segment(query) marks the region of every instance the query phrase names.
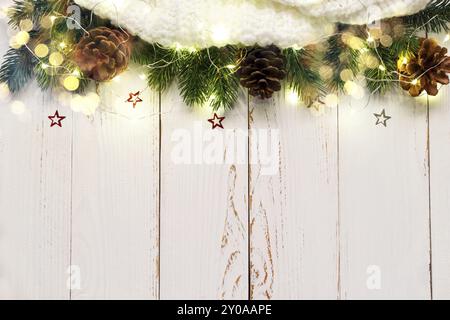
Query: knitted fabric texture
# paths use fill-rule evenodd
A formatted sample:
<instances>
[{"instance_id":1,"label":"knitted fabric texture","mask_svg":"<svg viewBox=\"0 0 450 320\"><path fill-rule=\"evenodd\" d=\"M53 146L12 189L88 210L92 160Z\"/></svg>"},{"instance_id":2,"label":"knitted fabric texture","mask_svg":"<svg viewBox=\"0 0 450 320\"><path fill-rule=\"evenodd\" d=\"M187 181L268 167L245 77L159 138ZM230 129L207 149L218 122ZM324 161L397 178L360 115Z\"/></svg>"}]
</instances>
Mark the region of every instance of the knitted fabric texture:
<instances>
[{"instance_id":1,"label":"knitted fabric texture","mask_svg":"<svg viewBox=\"0 0 450 320\"><path fill-rule=\"evenodd\" d=\"M429 0L271 0L103 0L74 0L78 5L94 11L98 15L151 43L157 42L166 46L178 45L201 48L231 44L253 45L257 43L262 46L274 44L280 47L303 46L321 41L334 32L333 26L334 22L369 24L378 19L415 13L425 7Z\"/></svg>"}]
</instances>

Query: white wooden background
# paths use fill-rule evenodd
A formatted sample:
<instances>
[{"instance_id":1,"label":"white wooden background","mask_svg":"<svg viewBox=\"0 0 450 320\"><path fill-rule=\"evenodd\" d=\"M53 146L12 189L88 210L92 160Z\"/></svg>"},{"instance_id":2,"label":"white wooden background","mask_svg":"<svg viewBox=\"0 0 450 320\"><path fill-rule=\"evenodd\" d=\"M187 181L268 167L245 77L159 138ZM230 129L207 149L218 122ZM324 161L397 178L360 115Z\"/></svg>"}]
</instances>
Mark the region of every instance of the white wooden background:
<instances>
[{"instance_id":1,"label":"white wooden background","mask_svg":"<svg viewBox=\"0 0 450 320\"><path fill-rule=\"evenodd\" d=\"M414 100L400 95L361 101L341 98L338 108L328 110L324 116L316 117L302 106L292 106L282 93L265 103L249 99L243 91L234 111L226 113L225 129L278 129L280 142L274 151L279 155L279 170L273 175L261 175L262 164L236 163L216 165L177 164L172 161L172 134L182 127L192 133L199 122L208 132L210 111L186 108L175 87L162 95L146 92L141 109L152 116L134 121L104 112L89 118L60 105L48 94L42 94L33 83L15 99L25 102L27 112L20 116L11 113L8 99L0 104L0 298L43 299L324 299L395 298L450 299L450 89L442 88L439 98ZM122 83L102 87L101 93L104 104L115 104L114 95L126 94L143 85L136 71L129 71ZM57 109L66 117L62 128L49 126L48 116ZM383 110L392 117L387 128L375 125L374 113ZM249 157L260 146L253 135L246 142ZM381 287L375 290L366 284L380 270ZM69 281L69 265L80 280L80 287ZM2 54L7 48L8 36L1 36ZM6 26L2 22L0 32L6 35ZM231 146L226 145L222 151L225 155Z\"/></svg>"}]
</instances>

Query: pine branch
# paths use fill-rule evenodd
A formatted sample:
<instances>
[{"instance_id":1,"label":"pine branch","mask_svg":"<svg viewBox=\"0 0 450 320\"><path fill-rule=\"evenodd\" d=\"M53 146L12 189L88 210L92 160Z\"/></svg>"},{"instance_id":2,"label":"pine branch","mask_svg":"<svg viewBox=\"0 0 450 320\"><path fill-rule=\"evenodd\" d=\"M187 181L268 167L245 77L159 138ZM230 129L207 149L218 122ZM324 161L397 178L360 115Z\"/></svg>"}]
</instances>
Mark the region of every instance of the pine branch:
<instances>
[{"instance_id":1,"label":"pine branch","mask_svg":"<svg viewBox=\"0 0 450 320\"><path fill-rule=\"evenodd\" d=\"M318 96L324 91L323 84L320 75L311 68L313 63L313 53L309 50L303 49L299 51L291 48L289 49L285 49L283 53L286 60L287 80L289 87L293 89L301 98L306 105L310 105L314 100Z\"/></svg>"},{"instance_id":2,"label":"pine branch","mask_svg":"<svg viewBox=\"0 0 450 320\"><path fill-rule=\"evenodd\" d=\"M414 29L417 31L421 30L428 32L438 33L449 30L450 16L450 0L434 0L429 3L425 9L415 14L403 17L402 20L405 25Z\"/></svg>"},{"instance_id":3,"label":"pine branch","mask_svg":"<svg viewBox=\"0 0 450 320\"><path fill-rule=\"evenodd\" d=\"M4 60L0 68L0 82L7 84L10 91L12 92L16 92L23 88L24 85L32 78L33 74L33 69L37 61L30 53L26 47L22 47L19 49L9 49L5 55Z\"/></svg>"}]
</instances>

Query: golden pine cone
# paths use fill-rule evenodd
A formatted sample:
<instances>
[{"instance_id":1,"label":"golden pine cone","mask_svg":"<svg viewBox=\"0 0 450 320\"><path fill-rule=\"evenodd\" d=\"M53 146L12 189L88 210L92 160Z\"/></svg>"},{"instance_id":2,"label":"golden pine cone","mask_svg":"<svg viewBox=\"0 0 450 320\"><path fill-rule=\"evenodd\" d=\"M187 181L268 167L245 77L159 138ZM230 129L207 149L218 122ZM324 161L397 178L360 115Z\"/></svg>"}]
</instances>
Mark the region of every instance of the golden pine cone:
<instances>
[{"instance_id":1,"label":"golden pine cone","mask_svg":"<svg viewBox=\"0 0 450 320\"><path fill-rule=\"evenodd\" d=\"M271 45L266 47L255 47L248 52L239 69L237 75L239 76L241 85L249 89L249 94L253 96L258 96L263 99L271 98L274 92L281 90L281 82L286 76L284 59L281 50L274 45Z\"/></svg>"},{"instance_id":2,"label":"golden pine cone","mask_svg":"<svg viewBox=\"0 0 450 320\"><path fill-rule=\"evenodd\" d=\"M127 67L131 56L131 40L129 35L122 31L112 29L105 27L99 27L88 31L90 32L81 38L74 51L74 60L77 64L85 76L97 81L107 81L112 79L117 75L124 71Z\"/></svg>"},{"instance_id":3,"label":"golden pine cone","mask_svg":"<svg viewBox=\"0 0 450 320\"><path fill-rule=\"evenodd\" d=\"M445 85L449 83L449 78L447 74L450 72L450 57L446 56L447 52L447 48L440 47L434 39L421 39L420 44L420 48L418 54L405 63L401 64L398 69L400 74L400 84L403 89L409 92L410 96L417 97L425 90L429 95L434 96L438 94L438 83Z\"/></svg>"}]
</instances>

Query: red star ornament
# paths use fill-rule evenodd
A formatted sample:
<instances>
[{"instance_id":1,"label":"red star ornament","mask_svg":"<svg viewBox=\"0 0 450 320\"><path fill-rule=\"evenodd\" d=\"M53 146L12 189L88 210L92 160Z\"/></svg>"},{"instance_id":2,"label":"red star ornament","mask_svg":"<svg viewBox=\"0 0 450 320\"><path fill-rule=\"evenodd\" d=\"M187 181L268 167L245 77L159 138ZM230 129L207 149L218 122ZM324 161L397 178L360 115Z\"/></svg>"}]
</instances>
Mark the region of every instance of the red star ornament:
<instances>
[{"instance_id":1,"label":"red star ornament","mask_svg":"<svg viewBox=\"0 0 450 320\"><path fill-rule=\"evenodd\" d=\"M208 123L209 121L212 125L212 129L215 129L217 127L224 129L222 122L225 118L226 117L220 117L215 113L214 112L214 117L212 119L208 119Z\"/></svg>"},{"instance_id":2,"label":"red star ornament","mask_svg":"<svg viewBox=\"0 0 450 320\"><path fill-rule=\"evenodd\" d=\"M126 99L126 102L132 103L134 108L136 107L137 103L143 102L143 100L138 96L140 95L140 91L139 91L135 93L129 93L129 97L127 101Z\"/></svg>"},{"instance_id":3,"label":"red star ornament","mask_svg":"<svg viewBox=\"0 0 450 320\"><path fill-rule=\"evenodd\" d=\"M60 127L62 127L62 123L61 122L67 117L63 116L60 116L58 110L56 110L55 114L52 116L48 116L48 117L51 121L50 127L52 127L56 125Z\"/></svg>"}]
</instances>

